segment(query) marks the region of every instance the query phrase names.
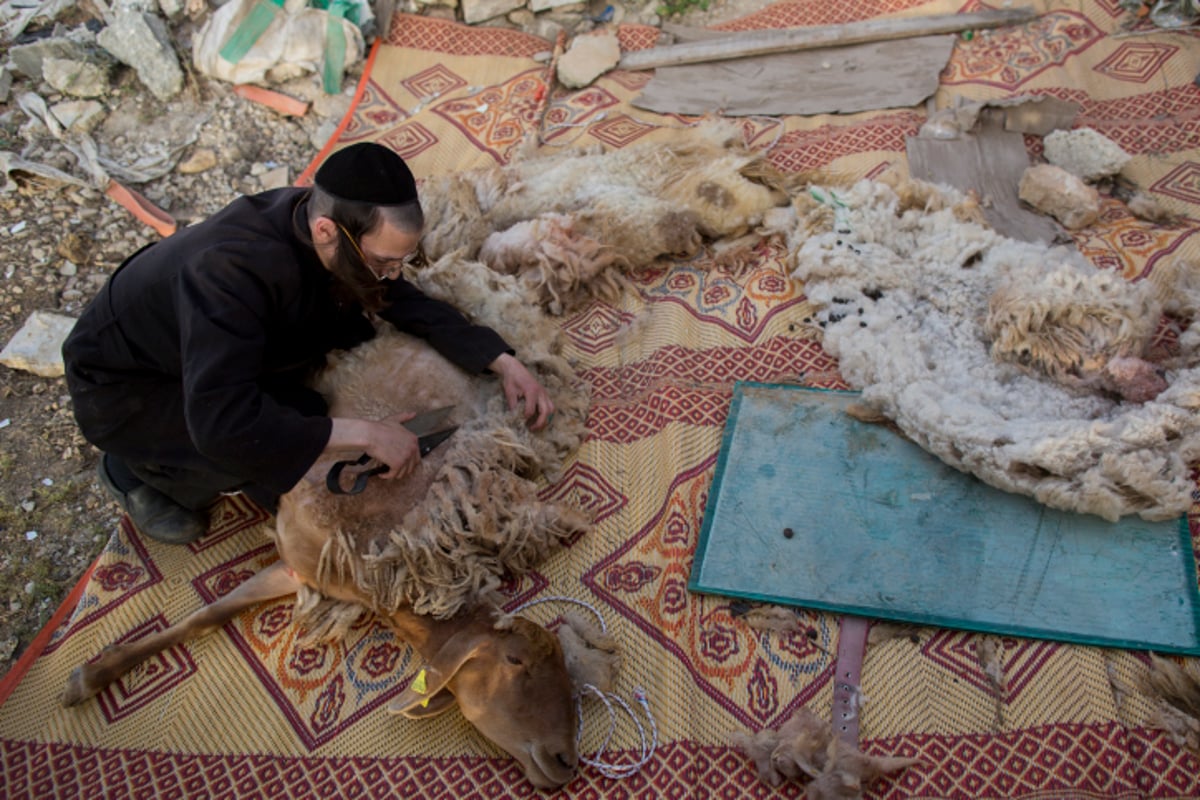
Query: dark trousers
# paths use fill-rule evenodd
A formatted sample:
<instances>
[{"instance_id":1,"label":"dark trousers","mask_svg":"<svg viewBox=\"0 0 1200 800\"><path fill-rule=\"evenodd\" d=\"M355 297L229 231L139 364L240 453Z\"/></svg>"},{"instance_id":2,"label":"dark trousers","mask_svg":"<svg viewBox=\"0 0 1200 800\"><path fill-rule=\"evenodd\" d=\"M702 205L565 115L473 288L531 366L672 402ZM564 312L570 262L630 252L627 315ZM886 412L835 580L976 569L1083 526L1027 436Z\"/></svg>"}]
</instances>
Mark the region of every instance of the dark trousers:
<instances>
[{"instance_id":1,"label":"dark trousers","mask_svg":"<svg viewBox=\"0 0 1200 800\"><path fill-rule=\"evenodd\" d=\"M241 491L272 514L278 506L279 495L269 488L230 474L198 451L187 432L180 387L176 384L90 385L73 379L68 369L68 385L71 390L76 418L85 437L102 451L118 458L136 477L190 510L202 510L214 502L221 493ZM263 390L277 402L309 416L327 415L328 405L320 394L299 382L278 381L263 385ZM114 394L119 395L119 402L114 403Z\"/></svg>"}]
</instances>

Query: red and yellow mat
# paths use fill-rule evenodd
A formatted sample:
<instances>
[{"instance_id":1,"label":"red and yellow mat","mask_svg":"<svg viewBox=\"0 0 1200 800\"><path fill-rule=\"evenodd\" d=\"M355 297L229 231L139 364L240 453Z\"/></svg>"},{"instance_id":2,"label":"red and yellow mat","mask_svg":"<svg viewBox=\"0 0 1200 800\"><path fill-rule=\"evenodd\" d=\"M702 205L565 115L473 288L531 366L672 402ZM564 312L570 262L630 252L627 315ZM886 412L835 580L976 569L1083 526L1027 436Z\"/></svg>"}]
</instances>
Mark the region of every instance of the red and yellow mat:
<instances>
[{"instance_id":1,"label":"red and yellow mat","mask_svg":"<svg viewBox=\"0 0 1200 800\"><path fill-rule=\"evenodd\" d=\"M784 635L752 629L728 599L690 594L686 588L735 380L792 381L805 374L817 386L842 386L835 363L797 322L809 313L802 286L787 277L781 245L767 241L736 274L697 259L646 272L617 304L594 304L560 320L568 351L593 389L588 439L562 480L544 490L593 509L596 527L510 589L513 604L558 594L598 607L626 656L617 691L626 697L643 687L657 726L657 748L633 777L610 780L587 766L557 797L729 798L802 797L799 783L772 790L729 742L729 731L777 727L802 705L828 719L838 632L836 616L802 611L806 631ZM376 623L364 623L343 643L297 648L288 600L265 604L206 638L173 648L79 708L62 709L56 699L70 671L109 643L163 627L233 587L274 558L261 511L237 499L222 504L214 532L191 547L159 546L122 527L41 641L0 687L0 797L192 798L535 797L515 763L475 734L457 713L418 723L387 715L383 708L417 670L411 653ZM1150 725L1152 702L1135 690L1147 654L1010 638L1001 640L1002 687L998 690L976 656L977 634L925 627L866 649L860 745L869 753L919 757L924 763L870 785L870 798L1190 798L1200 796L1200 760ZM1173 224L1146 223L1109 198L1100 224L1076 234L1077 245L1096 264L1137 278L1166 258L1197 258L1200 241L1200 53L1194 31L1121 30L1126 16L1115 0L1082 3L1039 0L1035 22L960 40L942 77L938 103L1048 94L1080 105L1079 124L1096 128L1135 156L1125 172L1180 218ZM374 139L404 155L419 178L506 161L530 134L549 144L625 146L668 139L694 120L645 112L629 104L650 75L616 70L580 91L556 88L538 55L553 44L518 32L398 14L364 75L355 106L329 146ZM742 119L745 140L785 171L829 167L850 178L905 168L905 141L925 120L924 108L838 116ZM740 30L849 22L886 13L912 15L978 10L979 2L790 0L721 27ZM584 754L595 752L608 725L608 711L585 704ZM624 25L619 36L625 50L651 46L658 30ZM611 745L632 761L638 733L622 722ZM567 608L545 603L530 613L547 624Z\"/></svg>"}]
</instances>

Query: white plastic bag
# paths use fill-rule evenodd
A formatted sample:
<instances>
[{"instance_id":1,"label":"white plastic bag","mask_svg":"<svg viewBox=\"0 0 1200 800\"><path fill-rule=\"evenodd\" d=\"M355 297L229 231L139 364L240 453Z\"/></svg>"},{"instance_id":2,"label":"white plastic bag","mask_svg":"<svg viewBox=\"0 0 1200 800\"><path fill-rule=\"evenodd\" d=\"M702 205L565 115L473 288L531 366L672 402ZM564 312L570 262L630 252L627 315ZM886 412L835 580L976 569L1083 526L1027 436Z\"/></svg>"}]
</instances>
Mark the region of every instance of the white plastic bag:
<instances>
[{"instance_id":1,"label":"white plastic bag","mask_svg":"<svg viewBox=\"0 0 1200 800\"><path fill-rule=\"evenodd\" d=\"M329 13L323 10L307 7L307 0L289 0L275 14L275 18L243 57L232 64L220 56L221 49L254 7L258 0L232 0L216 10L203 26L193 41L193 61L197 70L209 76L234 83L277 83L322 69ZM341 19L346 44L343 71L363 57L366 49L361 30L349 20Z\"/></svg>"}]
</instances>

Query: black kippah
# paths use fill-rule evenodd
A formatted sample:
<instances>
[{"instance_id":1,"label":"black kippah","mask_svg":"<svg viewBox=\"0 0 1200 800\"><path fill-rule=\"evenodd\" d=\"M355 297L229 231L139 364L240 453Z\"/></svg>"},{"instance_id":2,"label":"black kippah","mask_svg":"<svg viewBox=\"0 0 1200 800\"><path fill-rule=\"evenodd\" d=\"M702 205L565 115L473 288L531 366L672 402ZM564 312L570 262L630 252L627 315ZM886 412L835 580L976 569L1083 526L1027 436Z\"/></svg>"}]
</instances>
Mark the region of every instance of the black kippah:
<instances>
[{"instance_id":1,"label":"black kippah","mask_svg":"<svg viewBox=\"0 0 1200 800\"><path fill-rule=\"evenodd\" d=\"M314 181L317 186L329 194L343 200L380 205L400 205L417 200L417 192L414 177L403 159L393 151L379 144L367 142L349 146L330 155L315 174Z\"/></svg>"}]
</instances>

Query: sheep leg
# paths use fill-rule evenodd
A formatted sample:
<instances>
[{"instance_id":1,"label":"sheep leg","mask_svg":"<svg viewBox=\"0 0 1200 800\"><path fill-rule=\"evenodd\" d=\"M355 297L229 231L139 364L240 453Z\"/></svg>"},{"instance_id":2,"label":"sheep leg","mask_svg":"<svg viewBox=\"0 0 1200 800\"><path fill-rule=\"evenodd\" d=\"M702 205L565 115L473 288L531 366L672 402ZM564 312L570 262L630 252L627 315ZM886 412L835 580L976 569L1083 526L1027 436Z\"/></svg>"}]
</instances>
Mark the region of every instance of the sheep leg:
<instances>
[{"instance_id":1,"label":"sheep leg","mask_svg":"<svg viewBox=\"0 0 1200 800\"><path fill-rule=\"evenodd\" d=\"M69 677L62 700L63 706L73 706L93 696L145 660L186 640L208 633L232 619L246 609L271 599L295 593L301 585L299 577L280 560L259 572L213 603L193 612L179 622L163 630L124 644L106 647L96 659L75 669Z\"/></svg>"}]
</instances>

